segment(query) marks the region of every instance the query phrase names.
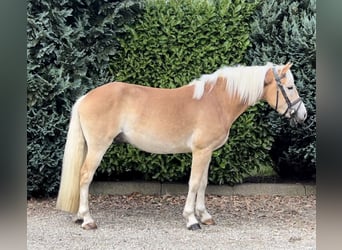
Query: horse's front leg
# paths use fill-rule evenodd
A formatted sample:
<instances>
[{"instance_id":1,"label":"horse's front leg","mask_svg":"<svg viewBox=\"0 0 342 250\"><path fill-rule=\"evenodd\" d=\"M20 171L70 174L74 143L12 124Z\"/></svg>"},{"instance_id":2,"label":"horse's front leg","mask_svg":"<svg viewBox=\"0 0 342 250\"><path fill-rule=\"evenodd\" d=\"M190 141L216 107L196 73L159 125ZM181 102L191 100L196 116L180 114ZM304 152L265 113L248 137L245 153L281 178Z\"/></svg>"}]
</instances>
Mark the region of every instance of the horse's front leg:
<instances>
[{"instance_id":1,"label":"horse's front leg","mask_svg":"<svg viewBox=\"0 0 342 250\"><path fill-rule=\"evenodd\" d=\"M208 175L209 163L208 165L204 171L200 184L197 194L196 203L196 214L200 219L201 223L205 224L206 225L214 225L215 223L211 216L208 212L205 205L205 192L207 185L208 179Z\"/></svg>"},{"instance_id":2,"label":"horse's front leg","mask_svg":"<svg viewBox=\"0 0 342 250\"><path fill-rule=\"evenodd\" d=\"M204 173L206 172L209 165L211 159L212 151L208 149L199 150L193 151L192 156L192 162L190 178L189 183L189 188L187 197L183 213L183 215L187 221L187 229L193 230L200 229L200 226L195 216L195 206L196 196L200 188Z\"/></svg>"}]
</instances>

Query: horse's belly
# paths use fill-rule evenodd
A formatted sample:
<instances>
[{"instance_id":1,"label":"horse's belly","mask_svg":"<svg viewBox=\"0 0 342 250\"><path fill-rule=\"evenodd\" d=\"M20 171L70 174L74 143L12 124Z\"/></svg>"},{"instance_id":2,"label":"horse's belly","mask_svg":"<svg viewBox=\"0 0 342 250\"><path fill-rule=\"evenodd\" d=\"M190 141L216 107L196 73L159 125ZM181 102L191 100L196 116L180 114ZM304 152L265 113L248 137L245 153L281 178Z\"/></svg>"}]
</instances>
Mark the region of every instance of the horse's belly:
<instances>
[{"instance_id":1,"label":"horse's belly","mask_svg":"<svg viewBox=\"0 0 342 250\"><path fill-rule=\"evenodd\" d=\"M161 154L182 153L186 153L191 151L191 147L188 139L181 138L172 138L168 139L158 138L157 136L153 136L146 134L125 134L125 141L142 150L147 152Z\"/></svg>"}]
</instances>

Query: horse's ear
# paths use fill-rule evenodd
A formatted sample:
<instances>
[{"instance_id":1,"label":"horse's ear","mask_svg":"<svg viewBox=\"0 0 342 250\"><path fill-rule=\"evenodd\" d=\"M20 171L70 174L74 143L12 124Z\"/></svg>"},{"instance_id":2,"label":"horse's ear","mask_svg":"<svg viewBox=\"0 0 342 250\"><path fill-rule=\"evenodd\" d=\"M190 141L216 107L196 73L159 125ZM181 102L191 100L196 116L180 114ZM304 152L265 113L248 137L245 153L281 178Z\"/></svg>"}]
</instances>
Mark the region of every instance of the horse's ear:
<instances>
[{"instance_id":1,"label":"horse's ear","mask_svg":"<svg viewBox=\"0 0 342 250\"><path fill-rule=\"evenodd\" d=\"M288 62L282 69L281 73L284 74L289 70L292 65L292 63Z\"/></svg>"},{"instance_id":2,"label":"horse's ear","mask_svg":"<svg viewBox=\"0 0 342 250\"><path fill-rule=\"evenodd\" d=\"M266 85L271 84L274 78L273 72L271 68L269 68L266 73L264 81L264 82L265 87Z\"/></svg>"}]
</instances>

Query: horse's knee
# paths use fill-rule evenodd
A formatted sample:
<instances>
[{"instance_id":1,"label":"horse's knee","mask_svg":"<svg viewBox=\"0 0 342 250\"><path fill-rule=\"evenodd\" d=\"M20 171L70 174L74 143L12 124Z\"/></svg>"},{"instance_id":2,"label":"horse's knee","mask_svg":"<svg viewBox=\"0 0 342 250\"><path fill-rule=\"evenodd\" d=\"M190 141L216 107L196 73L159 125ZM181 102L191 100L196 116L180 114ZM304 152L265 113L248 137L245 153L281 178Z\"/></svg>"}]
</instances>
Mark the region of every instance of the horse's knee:
<instances>
[{"instance_id":1,"label":"horse's knee","mask_svg":"<svg viewBox=\"0 0 342 250\"><path fill-rule=\"evenodd\" d=\"M200 185L200 180L191 180L189 183L189 192L197 193L199 189Z\"/></svg>"}]
</instances>

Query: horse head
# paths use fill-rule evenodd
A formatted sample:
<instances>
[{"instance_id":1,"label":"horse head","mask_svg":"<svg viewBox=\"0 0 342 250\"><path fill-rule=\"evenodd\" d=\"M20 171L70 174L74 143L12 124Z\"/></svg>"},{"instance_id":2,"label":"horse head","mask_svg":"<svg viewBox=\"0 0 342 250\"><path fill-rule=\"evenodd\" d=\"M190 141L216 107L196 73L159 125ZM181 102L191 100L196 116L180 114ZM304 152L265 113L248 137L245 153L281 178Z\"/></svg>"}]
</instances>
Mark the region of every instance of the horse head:
<instances>
[{"instance_id":1,"label":"horse head","mask_svg":"<svg viewBox=\"0 0 342 250\"><path fill-rule=\"evenodd\" d=\"M303 123L307 117L307 111L294 83L294 78L290 70L292 63L288 63L283 66L275 66L269 69L266 74L264 82L264 92L263 99L267 101L271 107L275 109L279 113L290 119L291 124Z\"/></svg>"}]
</instances>

